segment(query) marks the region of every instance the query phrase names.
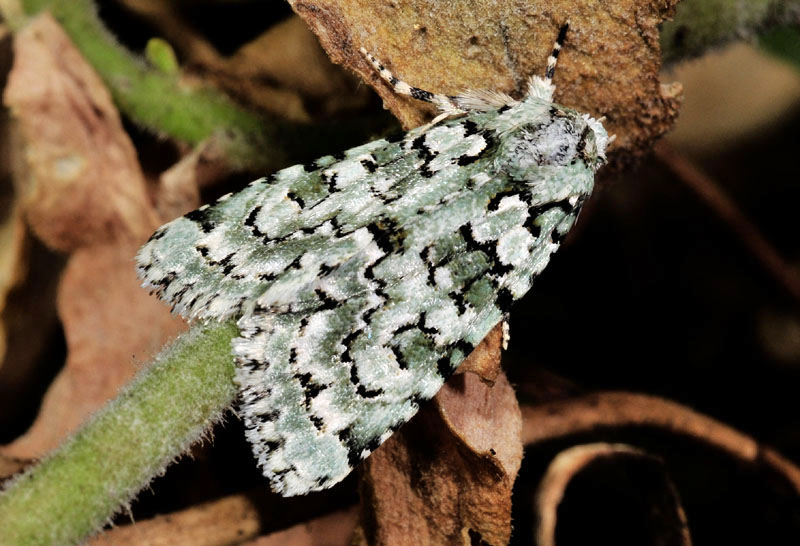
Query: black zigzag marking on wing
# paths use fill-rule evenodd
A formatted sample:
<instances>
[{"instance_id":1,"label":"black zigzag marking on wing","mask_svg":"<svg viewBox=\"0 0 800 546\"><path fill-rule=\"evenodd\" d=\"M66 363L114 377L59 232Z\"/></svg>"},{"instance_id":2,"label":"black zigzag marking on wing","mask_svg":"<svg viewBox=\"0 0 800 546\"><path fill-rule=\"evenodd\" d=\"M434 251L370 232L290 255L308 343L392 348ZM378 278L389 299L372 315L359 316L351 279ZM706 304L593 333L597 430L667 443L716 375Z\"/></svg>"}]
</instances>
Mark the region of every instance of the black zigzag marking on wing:
<instances>
[{"instance_id":1,"label":"black zigzag marking on wing","mask_svg":"<svg viewBox=\"0 0 800 546\"><path fill-rule=\"evenodd\" d=\"M392 337L396 337L402 334L407 331L414 330L417 326L417 322L409 322L399 327L393 332Z\"/></svg>"},{"instance_id":2,"label":"black zigzag marking on wing","mask_svg":"<svg viewBox=\"0 0 800 546\"><path fill-rule=\"evenodd\" d=\"M262 208L261 206L255 206L250 212L245 220L244 225L248 227L253 235L258 238L267 239L266 234L260 231L256 224L256 220L258 215Z\"/></svg>"},{"instance_id":3,"label":"black zigzag marking on wing","mask_svg":"<svg viewBox=\"0 0 800 546\"><path fill-rule=\"evenodd\" d=\"M473 120L467 120L463 122L462 126L464 129L464 138L471 136L479 132L479 127Z\"/></svg>"},{"instance_id":4,"label":"black zigzag marking on wing","mask_svg":"<svg viewBox=\"0 0 800 546\"><path fill-rule=\"evenodd\" d=\"M380 388L372 390L368 389L362 384L358 375L356 364L351 355L352 346L356 339L364 332L361 328L349 334L342 340L342 344L346 349L341 353L340 358L343 363L349 364L350 368L350 381L356 388L357 394L363 398L373 398L381 395L384 391Z\"/></svg>"},{"instance_id":5,"label":"black zigzag marking on wing","mask_svg":"<svg viewBox=\"0 0 800 546\"><path fill-rule=\"evenodd\" d=\"M408 370L408 363L405 358L400 348L394 345L390 345L389 348L393 353L397 362L398 367L402 370Z\"/></svg>"},{"instance_id":6,"label":"black zigzag marking on wing","mask_svg":"<svg viewBox=\"0 0 800 546\"><path fill-rule=\"evenodd\" d=\"M438 329L430 327L425 326L427 316L426 312L422 312L414 326L420 331L426 335L432 338L436 335L441 333Z\"/></svg>"},{"instance_id":7,"label":"black zigzag marking on wing","mask_svg":"<svg viewBox=\"0 0 800 546\"><path fill-rule=\"evenodd\" d=\"M510 309L512 304L516 298L510 291L507 287L502 287L497 291L497 295L495 299L495 303L498 309L503 313L507 313Z\"/></svg>"},{"instance_id":8,"label":"black zigzag marking on wing","mask_svg":"<svg viewBox=\"0 0 800 546\"><path fill-rule=\"evenodd\" d=\"M541 234L541 228L537 225L535 223L537 216L529 212L528 216L523 224L523 226L530 234L534 239L538 239Z\"/></svg>"},{"instance_id":9,"label":"black zigzag marking on wing","mask_svg":"<svg viewBox=\"0 0 800 546\"><path fill-rule=\"evenodd\" d=\"M524 225L530 231L533 236L534 233L532 228L536 228L536 236L538 237L540 233L538 227L532 224L538 217L555 208L559 208L567 215L575 213L580 210L584 200L580 198L575 205L570 203L568 198L560 201L543 204L529 209L529 216ZM567 234L565 233L560 233L555 228L551 233L551 238L553 242L559 244Z\"/></svg>"},{"instance_id":10,"label":"black zigzag marking on wing","mask_svg":"<svg viewBox=\"0 0 800 546\"><path fill-rule=\"evenodd\" d=\"M321 304L318 310L323 311L335 309L341 305L340 302L334 299L321 289L318 288L314 291L319 300Z\"/></svg>"},{"instance_id":11,"label":"black zigzag marking on wing","mask_svg":"<svg viewBox=\"0 0 800 546\"><path fill-rule=\"evenodd\" d=\"M384 259L389 255L387 254L366 268L364 272L364 277L376 285L375 289L375 293L385 301L388 300L388 295L385 291L387 284L385 280L378 278L374 275L374 268Z\"/></svg>"},{"instance_id":12,"label":"black zigzag marking on wing","mask_svg":"<svg viewBox=\"0 0 800 546\"><path fill-rule=\"evenodd\" d=\"M337 436L348 451L348 463L351 468L353 468L361 462L363 449L358 443L353 433L352 425L338 432Z\"/></svg>"},{"instance_id":13,"label":"black zigzag marking on wing","mask_svg":"<svg viewBox=\"0 0 800 546\"><path fill-rule=\"evenodd\" d=\"M405 235L403 228L395 221L389 218L383 218L365 226L380 249L387 255L399 250L402 241Z\"/></svg>"},{"instance_id":14,"label":"black zigzag marking on wing","mask_svg":"<svg viewBox=\"0 0 800 546\"><path fill-rule=\"evenodd\" d=\"M484 147L474 155L464 154L458 158L457 163L460 166L466 166L494 152L496 145L496 138L492 130L484 130L477 133L484 139Z\"/></svg>"},{"instance_id":15,"label":"black zigzag marking on wing","mask_svg":"<svg viewBox=\"0 0 800 546\"><path fill-rule=\"evenodd\" d=\"M298 205L300 209L304 209L305 203L303 199L295 193L291 191L287 191L287 198L294 202Z\"/></svg>"},{"instance_id":16,"label":"black zigzag marking on wing","mask_svg":"<svg viewBox=\"0 0 800 546\"><path fill-rule=\"evenodd\" d=\"M311 373L304 373L302 374L298 373L293 376L300 384L303 390L304 398L304 405L307 410L311 408L312 400L330 385L319 384L313 381L313 377Z\"/></svg>"},{"instance_id":17,"label":"black zigzag marking on wing","mask_svg":"<svg viewBox=\"0 0 800 546\"><path fill-rule=\"evenodd\" d=\"M463 315L467 309L467 303L465 298L466 292L464 291L454 291L447 294L456 306L459 314L459 315Z\"/></svg>"},{"instance_id":18,"label":"black zigzag marking on wing","mask_svg":"<svg viewBox=\"0 0 800 546\"><path fill-rule=\"evenodd\" d=\"M418 156L423 162L422 166L418 169L420 174L426 178L431 178L434 174L429 167L431 161L437 157L437 155L425 142L426 134L423 134L413 140L411 144L411 149L416 150L418 154Z\"/></svg>"},{"instance_id":19,"label":"black zigzag marking on wing","mask_svg":"<svg viewBox=\"0 0 800 546\"><path fill-rule=\"evenodd\" d=\"M459 340L449 345L447 349L447 353L437 361L437 370L440 376L445 380L452 376L458 366L474 349L474 345L464 340ZM459 362L459 364L454 367L452 361L453 351L459 350L462 354L463 358Z\"/></svg>"},{"instance_id":20,"label":"black zigzag marking on wing","mask_svg":"<svg viewBox=\"0 0 800 546\"><path fill-rule=\"evenodd\" d=\"M501 276L513 269L512 265L502 263L496 252L497 241L493 240L482 242L478 242L473 236L471 224L468 223L461 226L459 231L467 246L467 252L479 251L486 255L492 265L490 269L491 273L497 276Z\"/></svg>"},{"instance_id":21,"label":"black zigzag marking on wing","mask_svg":"<svg viewBox=\"0 0 800 546\"><path fill-rule=\"evenodd\" d=\"M253 417L262 423L273 422L277 420L280 416L280 412L277 410L271 410L262 413L256 414ZM250 428L255 428L254 426Z\"/></svg>"},{"instance_id":22,"label":"black zigzag marking on wing","mask_svg":"<svg viewBox=\"0 0 800 546\"><path fill-rule=\"evenodd\" d=\"M150 237L147 242L158 240L162 238L163 238L167 231L167 229L163 226L159 228L150 236Z\"/></svg>"},{"instance_id":23,"label":"black zigzag marking on wing","mask_svg":"<svg viewBox=\"0 0 800 546\"><path fill-rule=\"evenodd\" d=\"M323 171L320 176L322 180L328 187L329 194L336 193L336 181L338 174L334 171Z\"/></svg>"},{"instance_id":24,"label":"black zigzag marking on wing","mask_svg":"<svg viewBox=\"0 0 800 546\"><path fill-rule=\"evenodd\" d=\"M325 423L324 419L318 416L313 414L309 414L309 418L314 426L318 431L324 431ZM329 478L325 477L326 481Z\"/></svg>"},{"instance_id":25,"label":"black zigzag marking on wing","mask_svg":"<svg viewBox=\"0 0 800 546\"><path fill-rule=\"evenodd\" d=\"M221 267L222 274L226 276L235 268L236 264L232 263L233 258L237 255L235 253L231 253L219 260L208 260L207 263L210 267ZM208 248L202 245L195 248L203 257L207 259L208 253Z\"/></svg>"},{"instance_id":26,"label":"black zigzag marking on wing","mask_svg":"<svg viewBox=\"0 0 800 546\"><path fill-rule=\"evenodd\" d=\"M374 156L370 154L368 157L361 159L360 163L369 173L373 173L377 170L378 166L377 162Z\"/></svg>"},{"instance_id":27,"label":"black zigzag marking on wing","mask_svg":"<svg viewBox=\"0 0 800 546\"><path fill-rule=\"evenodd\" d=\"M513 189L499 192L490 199L487 209L491 212L497 211L501 202L504 198L516 196L529 207L531 206L531 196L529 192Z\"/></svg>"},{"instance_id":28,"label":"black zigzag marking on wing","mask_svg":"<svg viewBox=\"0 0 800 546\"><path fill-rule=\"evenodd\" d=\"M216 222L211 218L210 213L211 208L207 206L204 208L197 209L184 215L185 218L198 224L204 233L209 233L214 230L216 226Z\"/></svg>"}]
</instances>

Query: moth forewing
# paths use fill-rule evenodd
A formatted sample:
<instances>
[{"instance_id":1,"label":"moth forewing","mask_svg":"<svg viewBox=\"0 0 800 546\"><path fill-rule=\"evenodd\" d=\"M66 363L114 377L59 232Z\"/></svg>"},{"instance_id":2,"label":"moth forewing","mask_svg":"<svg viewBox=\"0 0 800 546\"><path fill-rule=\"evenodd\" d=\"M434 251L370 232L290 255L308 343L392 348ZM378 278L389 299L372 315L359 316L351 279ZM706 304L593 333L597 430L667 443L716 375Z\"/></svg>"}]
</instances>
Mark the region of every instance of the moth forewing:
<instances>
[{"instance_id":1,"label":"moth forewing","mask_svg":"<svg viewBox=\"0 0 800 546\"><path fill-rule=\"evenodd\" d=\"M160 227L136 257L142 281L187 318L212 319L239 316L240 335L233 344L241 414L258 463L273 489L285 495L298 495L334 485L416 413L420 403L432 397L477 344L507 314L512 303L526 293L576 219L581 206L592 191L595 170L605 161L606 133L598 120L552 103L552 77L567 27L563 28L549 61L545 77L531 77L527 96L518 101L501 93L476 91L453 97L429 92L400 81L372 55L366 55L379 74L396 92L438 105L443 114L432 123L393 140L381 139L305 165L292 166Z\"/></svg>"}]
</instances>

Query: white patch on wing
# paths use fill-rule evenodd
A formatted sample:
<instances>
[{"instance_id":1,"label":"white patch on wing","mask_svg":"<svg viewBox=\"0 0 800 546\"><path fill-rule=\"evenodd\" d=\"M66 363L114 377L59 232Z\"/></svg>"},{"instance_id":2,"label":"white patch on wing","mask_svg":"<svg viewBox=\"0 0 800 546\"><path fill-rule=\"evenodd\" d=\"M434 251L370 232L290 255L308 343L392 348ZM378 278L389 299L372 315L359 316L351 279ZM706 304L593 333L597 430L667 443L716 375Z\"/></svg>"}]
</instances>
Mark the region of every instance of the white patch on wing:
<instances>
[{"instance_id":1,"label":"white patch on wing","mask_svg":"<svg viewBox=\"0 0 800 546\"><path fill-rule=\"evenodd\" d=\"M529 249L535 241L529 231L521 226L517 226L501 236L497 242L497 255L502 263L516 266L521 264L530 257Z\"/></svg>"}]
</instances>

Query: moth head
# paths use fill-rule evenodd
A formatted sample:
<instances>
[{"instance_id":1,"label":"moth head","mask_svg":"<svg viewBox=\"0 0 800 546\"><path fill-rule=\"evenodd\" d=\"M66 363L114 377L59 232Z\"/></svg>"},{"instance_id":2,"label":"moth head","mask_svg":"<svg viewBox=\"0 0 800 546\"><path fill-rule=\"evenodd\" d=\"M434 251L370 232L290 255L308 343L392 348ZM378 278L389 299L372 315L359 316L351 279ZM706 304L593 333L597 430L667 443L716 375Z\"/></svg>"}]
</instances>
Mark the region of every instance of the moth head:
<instances>
[{"instance_id":1,"label":"moth head","mask_svg":"<svg viewBox=\"0 0 800 546\"><path fill-rule=\"evenodd\" d=\"M583 152L585 160L592 163L595 171L607 163L606 148L611 140L608 135L602 123L603 118L598 120L585 113L583 117L588 129L584 137L585 144Z\"/></svg>"}]
</instances>

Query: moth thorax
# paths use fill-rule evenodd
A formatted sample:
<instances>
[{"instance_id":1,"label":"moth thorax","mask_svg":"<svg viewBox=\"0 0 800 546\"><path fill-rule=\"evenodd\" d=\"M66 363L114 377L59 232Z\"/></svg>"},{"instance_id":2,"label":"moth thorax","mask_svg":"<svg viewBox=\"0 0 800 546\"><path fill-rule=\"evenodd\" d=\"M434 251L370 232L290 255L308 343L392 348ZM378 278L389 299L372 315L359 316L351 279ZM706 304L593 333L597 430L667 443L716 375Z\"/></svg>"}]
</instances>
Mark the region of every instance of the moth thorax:
<instances>
[{"instance_id":1,"label":"moth thorax","mask_svg":"<svg viewBox=\"0 0 800 546\"><path fill-rule=\"evenodd\" d=\"M565 166L580 158L579 149L584 123L580 120L569 117L552 117L541 123L524 125L514 131L509 137L506 143L506 161L508 168L519 171L518 175L543 166Z\"/></svg>"}]
</instances>

